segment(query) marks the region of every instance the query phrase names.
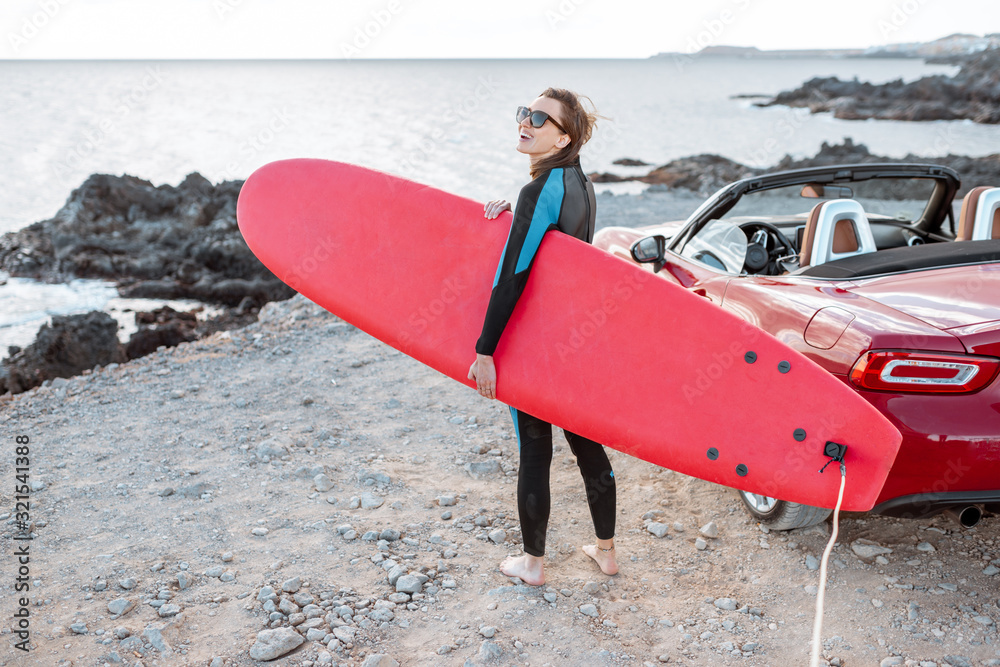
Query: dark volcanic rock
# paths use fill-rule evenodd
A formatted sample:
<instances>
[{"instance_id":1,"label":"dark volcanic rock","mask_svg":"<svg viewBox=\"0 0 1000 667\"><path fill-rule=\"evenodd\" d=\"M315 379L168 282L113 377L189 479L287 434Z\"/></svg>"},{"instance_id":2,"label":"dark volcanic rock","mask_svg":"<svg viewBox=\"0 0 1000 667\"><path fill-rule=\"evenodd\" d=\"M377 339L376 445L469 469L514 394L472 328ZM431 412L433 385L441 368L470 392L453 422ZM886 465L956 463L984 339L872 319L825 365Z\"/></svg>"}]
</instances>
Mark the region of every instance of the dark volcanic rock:
<instances>
[{"instance_id":1,"label":"dark volcanic rock","mask_svg":"<svg viewBox=\"0 0 1000 667\"><path fill-rule=\"evenodd\" d=\"M11 348L11 356L3 361L0 367L0 394L7 392L18 393L39 385L48 379L72 377L84 370L111 363L119 363L126 360L125 352L117 338L118 324L108 313L96 311L81 315L53 317L51 325L45 324L40 328L35 342L24 349Z\"/></svg>"},{"instance_id":2,"label":"dark volcanic rock","mask_svg":"<svg viewBox=\"0 0 1000 667\"><path fill-rule=\"evenodd\" d=\"M672 188L683 188L703 194L709 194L733 181L762 173L840 164L889 163L927 163L951 167L959 173L962 184L957 196L962 197L969 189L981 185L1000 186L1000 153L979 158L951 155L931 158L911 155L899 159L873 155L864 144L855 144L849 137L841 144L828 144L824 141L817 155L797 160L787 155L771 168L755 169L716 155L700 155L677 159L652 171L646 176L632 179L611 174L590 174L593 182L611 182L627 180L637 180L652 184L660 184ZM892 191L888 189L881 195L887 198L907 198L924 196L912 192ZM868 185L868 193L874 194L873 186Z\"/></svg>"},{"instance_id":3,"label":"dark volcanic rock","mask_svg":"<svg viewBox=\"0 0 1000 667\"><path fill-rule=\"evenodd\" d=\"M623 166L649 166L649 164L641 160L630 158L621 158L614 161L613 160L613 164Z\"/></svg>"},{"instance_id":4,"label":"dark volcanic rock","mask_svg":"<svg viewBox=\"0 0 1000 667\"><path fill-rule=\"evenodd\" d=\"M856 80L842 81L836 77L817 77L809 80L796 90L783 92L758 106L783 105L808 108L813 112L833 112L835 117L847 120L857 120L869 118L912 121L970 119L978 123L993 124L1000 123L1000 49L992 49L963 58L959 72L951 78L940 75L927 77L905 84L901 79L879 85Z\"/></svg>"},{"instance_id":5,"label":"dark volcanic rock","mask_svg":"<svg viewBox=\"0 0 1000 667\"><path fill-rule=\"evenodd\" d=\"M137 358L153 352L160 346L173 347L183 342L189 342L197 339L196 329L198 325L196 313L190 312L179 312L168 306L164 306L153 311L135 313L138 329L130 338L126 348L126 354L129 359Z\"/></svg>"},{"instance_id":6,"label":"dark volcanic rock","mask_svg":"<svg viewBox=\"0 0 1000 667\"><path fill-rule=\"evenodd\" d=\"M707 154L678 159L655 169L646 176L637 179L643 182L683 188L706 194L710 193L733 181L752 175L756 171L744 165L720 156Z\"/></svg>"},{"instance_id":7,"label":"dark volcanic rock","mask_svg":"<svg viewBox=\"0 0 1000 667\"><path fill-rule=\"evenodd\" d=\"M593 183L609 183L627 181L633 179L606 172L596 172L588 175L588 176Z\"/></svg>"},{"instance_id":8,"label":"dark volcanic rock","mask_svg":"<svg viewBox=\"0 0 1000 667\"><path fill-rule=\"evenodd\" d=\"M235 210L241 182L231 181L214 185L198 174L191 174L176 187L165 185L157 186L136 177L95 174L74 191L56 216L0 238L0 267L15 275L56 282L71 277L111 279L119 284L124 294L147 295L164 298L191 298L236 306L248 295L259 306L268 301L289 298L294 292L270 273L250 252L237 229Z\"/></svg>"}]
</instances>

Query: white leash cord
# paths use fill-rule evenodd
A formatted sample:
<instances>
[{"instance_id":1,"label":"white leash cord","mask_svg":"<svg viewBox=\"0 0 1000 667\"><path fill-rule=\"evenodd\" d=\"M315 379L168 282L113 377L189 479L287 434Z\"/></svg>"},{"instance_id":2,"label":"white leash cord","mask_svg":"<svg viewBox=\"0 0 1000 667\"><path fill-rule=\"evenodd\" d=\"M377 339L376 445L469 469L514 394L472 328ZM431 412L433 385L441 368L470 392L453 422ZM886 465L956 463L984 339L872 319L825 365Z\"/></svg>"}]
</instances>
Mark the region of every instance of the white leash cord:
<instances>
[{"instance_id":1,"label":"white leash cord","mask_svg":"<svg viewBox=\"0 0 1000 667\"><path fill-rule=\"evenodd\" d=\"M817 594L816 613L813 631L810 667L819 667L819 661L822 643L822 629L827 567L830 554L838 536L839 526L839 513L842 502L846 480L846 466L840 461L841 482L838 497L834 511L832 533L821 560L820 577L820 582Z\"/></svg>"}]
</instances>

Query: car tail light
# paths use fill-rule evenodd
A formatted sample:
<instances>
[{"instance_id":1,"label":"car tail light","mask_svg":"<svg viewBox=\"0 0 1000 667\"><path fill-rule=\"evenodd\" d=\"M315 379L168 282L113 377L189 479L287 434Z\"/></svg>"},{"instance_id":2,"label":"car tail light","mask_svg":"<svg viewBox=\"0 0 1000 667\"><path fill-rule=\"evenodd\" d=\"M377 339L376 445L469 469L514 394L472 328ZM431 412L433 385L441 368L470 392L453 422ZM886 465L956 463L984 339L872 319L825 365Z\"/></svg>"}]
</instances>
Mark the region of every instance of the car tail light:
<instances>
[{"instance_id":1,"label":"car tail light","mask_svg":"<svg viewBox=\"0 0 1000 667\"><path fill-rule=\"evenodd\" d=\"M851 372L851 380L854 385L863 389L912 393L968 393L977 391L988 385L994 378L1000 365L1000 359L985 357L899 351L871 351L862 355L855 364Z\"/></svg>"}]
</instances>

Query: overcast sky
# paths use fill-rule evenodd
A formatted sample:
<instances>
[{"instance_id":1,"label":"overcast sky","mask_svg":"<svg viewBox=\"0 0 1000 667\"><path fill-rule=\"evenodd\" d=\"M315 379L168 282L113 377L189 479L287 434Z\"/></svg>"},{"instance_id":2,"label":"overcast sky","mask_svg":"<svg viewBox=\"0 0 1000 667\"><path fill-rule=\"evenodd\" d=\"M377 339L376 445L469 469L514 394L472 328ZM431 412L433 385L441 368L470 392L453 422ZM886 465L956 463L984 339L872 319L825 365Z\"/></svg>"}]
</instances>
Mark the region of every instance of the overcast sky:
<instances>
[{"instance_id":1,"label":"overcast sky","mask_svg":"<svg viewBox=\"0 0 1000 667\"><path fill-rule=\"evenodd\" d=\"M646 57L662 51L692 52L705 45L742 45L769 49L859 47L909 41L928 41L956 32L979 34L1000 31L1000 12L996 0L838 0L832 3L801 0L478 0L0 0L0 58L108 58L141 59L200 58L437 58Z\"/></svg>"}]
</instances>

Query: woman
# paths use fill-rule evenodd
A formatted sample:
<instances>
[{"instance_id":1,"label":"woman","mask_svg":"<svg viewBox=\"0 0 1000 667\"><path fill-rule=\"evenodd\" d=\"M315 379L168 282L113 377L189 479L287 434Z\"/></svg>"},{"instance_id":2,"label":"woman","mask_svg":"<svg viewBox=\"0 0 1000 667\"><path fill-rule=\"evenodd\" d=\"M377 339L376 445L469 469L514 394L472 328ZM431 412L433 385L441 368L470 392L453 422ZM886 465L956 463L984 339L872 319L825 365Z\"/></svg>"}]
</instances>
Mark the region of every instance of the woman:
<instances>
[{"instance_id":1,"label":"woman","mask_svg":"<svg viewBox=\"0 0 1000 667\"><path fill-rule=\"evenodd\" d=\"M476 346L476 359L469 371L469 378L475 381L480 395L495 399L496 375L493 355L508 320L524 288L543 234L550 230L558 230L590 243L593 237L596 203L592 184L581 169L578 156L583 145L589 140L597 116L583 108L577 95L568 90L549 88L528 107L518 108L519 137L517 150L530 158L532 181L522 188L514 212L514 219L496 276L482 332ZM505 560L499 569L532 585L544 584L544 547L550 507L549 470L552 457L551 425L526 413L511 408L519 444L518 505L525 554ZM596 544L584 546L582 551L595 560L605 574L612 575L618 571L614 548L616 492L614 474L607 456L601 444L566 431L565 435L581 469L596 534ZM502 199L486 203L484 216L491 220L512 206Z\"/></svg>"}]
</instances>

